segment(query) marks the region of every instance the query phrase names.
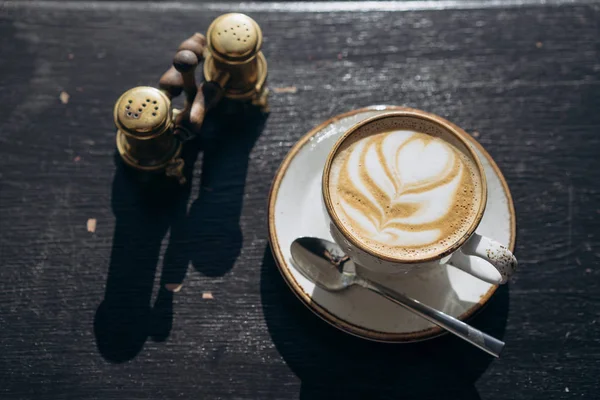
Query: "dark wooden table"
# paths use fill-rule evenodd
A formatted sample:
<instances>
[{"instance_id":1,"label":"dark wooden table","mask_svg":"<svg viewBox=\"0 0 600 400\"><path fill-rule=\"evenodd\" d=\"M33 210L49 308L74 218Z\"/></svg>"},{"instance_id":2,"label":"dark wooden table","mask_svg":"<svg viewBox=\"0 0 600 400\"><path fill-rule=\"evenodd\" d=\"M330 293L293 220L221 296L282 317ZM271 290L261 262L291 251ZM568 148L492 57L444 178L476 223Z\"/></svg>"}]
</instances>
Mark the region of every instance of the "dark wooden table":
<instances>
[{"instance_id":1,"label":"dark wooden table","mask_svg":"<svg viewBox=\"0 0 600 400\"><path fill-rule=\"evenodd\" d=\"M136 189L116 160L112 106L122 91L140 84L154 85L169 64L178 43L195 31L204 32L214 17L229 10L249 11L232 4L101 2L10 2L0 8L0 399L296 399L342 398L347 399L522 399L599 398L600 387L600 7L591 3L518 6L514 3L446 3L444 11L419 3L380 4L361 11L354 2L331 14L320 4L254 4L248 13L264 28L264 52L269 62L272 112L265 121L255 114L237 118L209 118L204 136L190 151L196 160L191 187L148 200ZM487 148L505 174L517 207L519 272L471 323L507 341L506 350L498 361L450 336L412 345L370 344L337 331L306 310L288 289L277 271L267 243L266 199L275 170L291 145L311 128L337 113L380 103L406 105L437 113L461 125ZM163 283L186 276L182 290L174 295L160 288ZM88 232L89 219L97 220L95 232Z\"/></svg>"}]
</instances>

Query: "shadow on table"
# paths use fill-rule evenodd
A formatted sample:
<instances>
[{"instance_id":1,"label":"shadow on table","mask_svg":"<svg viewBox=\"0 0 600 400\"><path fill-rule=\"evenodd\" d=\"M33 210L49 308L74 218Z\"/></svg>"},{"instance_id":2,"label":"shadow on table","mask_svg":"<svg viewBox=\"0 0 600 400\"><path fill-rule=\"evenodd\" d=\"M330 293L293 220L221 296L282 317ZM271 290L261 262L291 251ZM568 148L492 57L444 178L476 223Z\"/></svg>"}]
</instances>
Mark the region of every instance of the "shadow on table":
<instances>
[{"instance_id":1,"label":"shadow on table","mask_svg":"<svg viewBox=\"0 0 600 400\"><path fill-rule=\"evenodd\" d=\"M197 199L192 203L185 223L175 228L176 236L172 237L170 246L165 257L168 261L170 255L176 257L181 254L186 255L196 270L207 276L214 277L221 276L231 269L240 253L243 239L239 222L242 209L244 192L250 153L263 130L268 116L257 111L237 113L233 110L222 107L214 119L220 121L217 128L209 130L203 136L203 165L200 180L200 192Z\"/></svg>"},{"instance_id":2,"label":"shadow on table","mask_svg":"<svg viewBox=\"0 0 600 400\"><path fill-rule=\"evenodd\" d=\"M232 118L229 110L213 112L206 121L198 138L185 144L182 156L186 163L187 185L180 186L170 181L156 180L148 184L141 184L133 178L131 170L123 165L118 155L115 156L117 166L112 189L112 207L116 220L112 249L104 299L97 310L94 322L94 331L99 352L110 362L123 362L134 358L141 350L148 337L156 341L166 341L171 331L173 315L173 291L169 290L183 282L190 261L199 272L211 277L222 276L232 268L241 250L242 238L239 222L242 206L249 154L265 123L267 117L256 113L243 117ZM164 256L159 290L153 307L151 300L157 266L159 262L161 245L169 231L169 242ZM201 151L203 155L199 194L188 209L192 188L193 166Z\"/></svg>"},{"instance_id":3,"label":"shadow on table","mask_svg":"<svg viewBox=\"0 0 600 400\"><path fill-rule=\"evenodd\" d=\"M474 385L494 358L451 334L424 342L411 344L389 344L372 342L343 333L320 319L304 306L289 289L277 268L269 246L264 254L261 276L261 291L263 310L269 332L278 350L288 365L301 381L301 399L328 399L332 398L357 399L410 399L443 398L466 400L481 399ZM508 312L508 286L501 286L481 314L470 321L474 326L498 338L503 339Z\"/></svg>"}]
</instances>

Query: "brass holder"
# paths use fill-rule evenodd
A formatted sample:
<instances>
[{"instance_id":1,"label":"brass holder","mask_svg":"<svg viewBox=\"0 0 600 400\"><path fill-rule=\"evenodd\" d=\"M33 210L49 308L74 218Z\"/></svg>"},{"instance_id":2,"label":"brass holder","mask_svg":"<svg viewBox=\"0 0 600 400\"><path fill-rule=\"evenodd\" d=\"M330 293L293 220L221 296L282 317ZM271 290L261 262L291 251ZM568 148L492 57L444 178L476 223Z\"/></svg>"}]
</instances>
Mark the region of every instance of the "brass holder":
<instances>
[{"instance_id":1,"label":"brass holder","mask_svg":"<svg viewBox=\"0 0 600 400\"><path fill-rule=\"evenodd\" d=\"M262 43L262 33L257 23L245 14L234 13L223 15L214 20L207 32L208 40L198 32L180 44L171 68L160 78L159 89L145 86L132 88L124 93L117 101L114 108L114 119L117 130L117 149L125 164L138 171L161 174L177 179L183 185L186 181L183 171L185 164L180 156L184 143L197 135L208 111L219 103L223 96L238 101L248 102L259 107L264 112L268 112L267 67L266 59L260 50ZM186 93L184 110L178 110L172 107L172 99L182 93ZM196 85L195 70L203 59L204 82Z\"/></svg>"}]
</instances>

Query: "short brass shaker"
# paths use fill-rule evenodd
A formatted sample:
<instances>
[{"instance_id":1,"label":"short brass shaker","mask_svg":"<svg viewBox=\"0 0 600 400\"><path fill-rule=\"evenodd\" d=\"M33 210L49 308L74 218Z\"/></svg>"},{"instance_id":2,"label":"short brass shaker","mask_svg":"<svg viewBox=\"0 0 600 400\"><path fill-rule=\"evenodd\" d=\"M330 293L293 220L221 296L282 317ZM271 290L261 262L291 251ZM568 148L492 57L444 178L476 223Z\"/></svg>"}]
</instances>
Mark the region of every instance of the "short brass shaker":
<instances>
[{"instance_id":1,"label":"short brass shaker","mask_svg":"<svg viewBox=\"0 0 600 400\"><path fill-rule=\"evenodd\" d=\"M182 174L183 160L179 158L182 148L182 142L172 134L174 125L173 115L178 111L172 109L170 100L163 91L152 87L136 87L125 92L116 103L114 110L114 118L117 129L117 150L126 164L138 170L146 172L154 172L163 171L181 180L185 179Z\"/></svg>"}]
</instances>

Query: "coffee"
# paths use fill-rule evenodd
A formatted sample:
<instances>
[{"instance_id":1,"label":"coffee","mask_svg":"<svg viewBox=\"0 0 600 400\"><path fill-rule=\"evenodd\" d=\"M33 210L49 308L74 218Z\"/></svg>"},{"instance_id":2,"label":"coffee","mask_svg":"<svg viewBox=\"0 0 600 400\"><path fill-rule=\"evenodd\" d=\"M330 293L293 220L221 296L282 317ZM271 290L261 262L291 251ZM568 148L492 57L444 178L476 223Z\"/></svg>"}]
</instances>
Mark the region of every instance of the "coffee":
<instances>
[{"instance_id":1,"label":"coffee","mask_svg":"<svg viewBox=\"0 0 600 400\"><path fill-rule=\"evenodd\" d=\"M464 236L470 234L470 230L476 222L483 195L481 177L477 166L452 135L432 124L409 123L401 127L367 126L351 135L340 145L331 162L328 185L333 210L343 226L354 239L378 254L395 259L419 260L441 254Z\"/></svg>"}]
</instances>

